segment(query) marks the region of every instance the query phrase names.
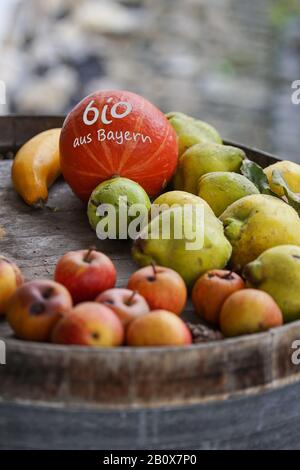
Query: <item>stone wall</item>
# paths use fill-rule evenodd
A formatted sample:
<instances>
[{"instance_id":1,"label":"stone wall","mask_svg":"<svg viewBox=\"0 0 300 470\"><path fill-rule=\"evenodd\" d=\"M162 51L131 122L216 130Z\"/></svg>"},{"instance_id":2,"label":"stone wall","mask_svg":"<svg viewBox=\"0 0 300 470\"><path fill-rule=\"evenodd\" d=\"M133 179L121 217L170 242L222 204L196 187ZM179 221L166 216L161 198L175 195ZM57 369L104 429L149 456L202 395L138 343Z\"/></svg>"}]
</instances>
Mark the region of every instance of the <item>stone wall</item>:
<instances>
[{"instance_id":1,"label":"stone wall","mask_svg":"<svg viewBox=\"0 0 300 470\"><path fill-rule=\"evenodd\" d=\"M281 62L287 56L278 57L278 40L270 19L271 0L86 0L27 0L19 3L0 61L1 72L8 85L9 97L9 110L24 113L56 113L65 112L82 97L98 88L125 88L146 96L165 111L178 110L197 116L216 125L224 137L269 150L279 150L281 157L299 159L295 156L299 135L294 130L287 146L281 134L285 132L281 108L285 106L290 121L300 117L300 107L290 109L290 82L298 78L291 69L286 72L285 83L279 80L283 69ZM299 60L299 50L290 61ZM277 86L281 91L276 94Z\"/></svg>"}]
</instances>

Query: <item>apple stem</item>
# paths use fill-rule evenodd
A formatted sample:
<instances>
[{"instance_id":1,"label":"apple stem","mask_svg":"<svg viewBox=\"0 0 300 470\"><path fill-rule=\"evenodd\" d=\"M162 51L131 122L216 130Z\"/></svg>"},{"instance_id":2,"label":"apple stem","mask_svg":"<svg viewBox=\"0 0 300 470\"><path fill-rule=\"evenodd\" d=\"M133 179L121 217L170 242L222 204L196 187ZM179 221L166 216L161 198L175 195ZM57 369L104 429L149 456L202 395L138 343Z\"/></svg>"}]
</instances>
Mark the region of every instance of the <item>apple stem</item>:
<instances>
[{"instance_id":1,"label":"apple stem","mask_svg":"<svg viewBox=\"0 0 300 470\"><path fill-rule=\"evenodd\" d=\"M88 250L88 251L83 260L86 262L90 262L91 261L90 258L91 253L96 250L95 246L91 246Z\"/></svg>"},{"instance_id":2,"label":"apple stem","mask_svg":"<svg viewBox=\"0 0 300 470\"><path fill-rule=\"evenodd\" d=\"M222 278L227 280L228 278L229 280L233 278L232 274L235 272L231 270L232 271L230 271L226 274L223 276L222 277Z\"/></svg>"},{"instance_id":3,"label":"apple stem","mask_svg":"<svg viewBox=\"0 0 300 470\"><path fill-rule=\"evenodd\" d=\"M130 297L127 302L128 307L129 306L131 305L134 298L137 293L137 291L133 291Z\"/></svg>"},{"instance_id":4,"label":"apple stem","mask_svg":"<svg viewBox=\"0 0 300 470\"><path fill-rule=\"evenodd\" d=\"M157 272L156 271L155 263L152 261L151 264L153 271L154 278L156 279Z\"/></svg>"}]
</instances>

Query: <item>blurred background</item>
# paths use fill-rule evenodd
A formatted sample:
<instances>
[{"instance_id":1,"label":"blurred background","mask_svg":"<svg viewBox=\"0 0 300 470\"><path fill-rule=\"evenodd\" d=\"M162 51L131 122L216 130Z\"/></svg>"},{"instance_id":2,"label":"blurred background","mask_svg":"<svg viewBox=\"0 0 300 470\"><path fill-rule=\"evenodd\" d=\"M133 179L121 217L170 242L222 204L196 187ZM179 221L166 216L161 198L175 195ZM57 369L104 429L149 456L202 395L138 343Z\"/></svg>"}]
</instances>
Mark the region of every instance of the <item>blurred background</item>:
<instances>
[{"instance_id":1,"label":"blurred background","mask_svg":"<svg viewBox=\"0 0 300 470\"><path fill-rule=\"evenodd\" d=\"M0 114L12 113L33 114L54 114L65 113L84 96L97 89L106 88L121 88L130 90L145 96L164 111L178 110L207 121L216 126L224 138L230 139L276 153L279 157L300 162L300 105L291 104L292 82L300 78L300 0L0 0L0 79L6 83L7 97L6 104L0 104Z\"/></svg>"}]
</instances>

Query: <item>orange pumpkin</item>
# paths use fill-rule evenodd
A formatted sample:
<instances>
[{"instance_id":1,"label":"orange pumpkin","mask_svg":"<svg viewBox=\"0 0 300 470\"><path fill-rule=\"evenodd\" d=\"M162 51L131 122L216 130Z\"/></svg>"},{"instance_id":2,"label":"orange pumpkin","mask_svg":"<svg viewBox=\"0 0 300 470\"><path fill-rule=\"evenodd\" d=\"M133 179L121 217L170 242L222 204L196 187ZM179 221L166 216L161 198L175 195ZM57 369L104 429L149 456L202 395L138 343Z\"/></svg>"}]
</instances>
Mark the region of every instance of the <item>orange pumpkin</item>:
<instances>
[{"instance_id":1,"label":"orange pumpkin","mask_svg":"<svg viewBox=\"0 0 300 470\"><path fill-rule=\"evenodd\" d=\"M128 178L140 184L150 196L154 196L161 192L174 173L177 164L178 154L177 138L175 132L162 112L147 100L140 96L127 91L115 90L106 90L93 93L84 99L69 113L62 128L60 142L61 167L64 178L81 200L86 201L95 187L101 182L107 180L116 175Z\"/></svg>"}]
</instances>

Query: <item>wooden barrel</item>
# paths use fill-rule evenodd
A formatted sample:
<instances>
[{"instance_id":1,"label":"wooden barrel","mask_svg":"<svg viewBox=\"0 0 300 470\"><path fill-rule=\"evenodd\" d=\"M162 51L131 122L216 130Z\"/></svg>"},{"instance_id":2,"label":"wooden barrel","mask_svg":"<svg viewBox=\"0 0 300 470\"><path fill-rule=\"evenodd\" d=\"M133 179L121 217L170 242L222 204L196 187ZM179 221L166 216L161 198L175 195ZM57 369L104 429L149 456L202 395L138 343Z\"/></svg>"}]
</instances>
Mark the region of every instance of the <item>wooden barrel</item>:
<instances>
[{"instance_id":1,"label":"wooden barrel","mask_svg":"<svg viewBox=\"0 0 300 470\"><path fill-rule=\"evenodd\" d=\"M24 342L14 338L6 322L0 323L0 336L6 343L6 365L0 365L0 449L166 449L299 448L300 416L299 396L300 392L300 365L292 364L293 342L300 338L300 321L285 325L264 333L192 345L191 347L131 348L96 349ZM56 210L34 211L25 205L12 188L10 178L11 160L3 159L0 163L0 252L16 261L28 279L39 277L51 277L57 258L68 250L85 248L93 243L112 258L118 269L118 285L124 285L129 276L136 268L130 256L130 244L126 242L97 240L87 223L84 205L74 197L67 185L61 180L52 189L48 205ZM61 125L63 117L0 117L1 130L0 154L5 157L13 154L24 141L41 130ZM246 151L248 157L265 166L275 161L274 157L257 150L238 145ZM184 318L193 320L193 313L189 304Z\"/></svg>"}]
</instances>

